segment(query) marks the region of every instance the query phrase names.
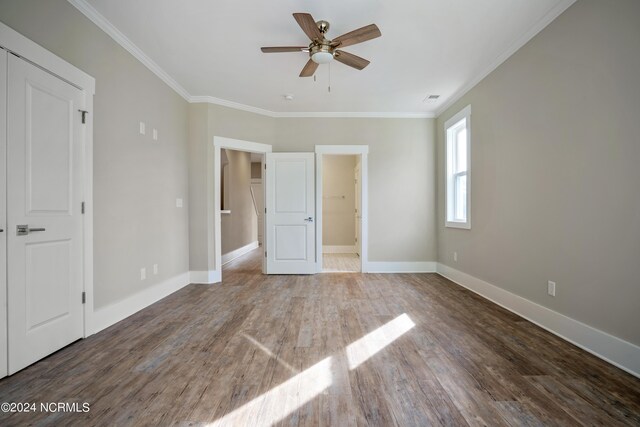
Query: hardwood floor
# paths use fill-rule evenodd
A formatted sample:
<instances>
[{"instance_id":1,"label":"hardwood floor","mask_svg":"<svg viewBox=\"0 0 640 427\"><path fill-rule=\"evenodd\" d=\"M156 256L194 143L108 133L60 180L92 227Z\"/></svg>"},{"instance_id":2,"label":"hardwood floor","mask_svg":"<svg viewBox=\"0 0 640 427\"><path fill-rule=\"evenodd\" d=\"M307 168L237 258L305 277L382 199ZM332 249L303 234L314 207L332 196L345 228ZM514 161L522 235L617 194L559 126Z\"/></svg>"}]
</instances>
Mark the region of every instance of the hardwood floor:
<instances>
[{"instance_id":1,"label":"hardwood floor","mask_svg":"<svg viewBox=\"0 0 640 427\"><path fill-rule=\"evenodd\" d=\"M256 251L227 265L222 285L191 285L104 331L76 343L0 382L0 402L64 402L89 403L89 413L40 412L30 413L0 413L0 425L274 425L412 425L490 425L640 425L640 381L522 319L435 274L328 274L312 276L264 276L259 273L261 260Z\"/></svg>"}]
</instances>

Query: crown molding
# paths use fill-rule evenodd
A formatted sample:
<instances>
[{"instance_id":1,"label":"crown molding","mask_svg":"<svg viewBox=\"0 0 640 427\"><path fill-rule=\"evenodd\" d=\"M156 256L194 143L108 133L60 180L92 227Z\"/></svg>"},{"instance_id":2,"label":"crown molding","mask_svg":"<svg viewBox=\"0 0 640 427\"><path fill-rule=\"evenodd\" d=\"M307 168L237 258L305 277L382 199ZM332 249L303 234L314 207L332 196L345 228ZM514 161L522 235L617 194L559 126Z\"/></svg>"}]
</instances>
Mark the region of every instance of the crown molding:
<instances>
[{"instance_id":1,"label":"crown molding","mask_svg":"<svg viewBox=\"0 0 640 427\"><path fill-rule=\"evenodd\" d=\"M454 93L436 112L434 116L438 117L492 72L516 52L573 4L577 0L564 0L548 12L527 31L520 37L516 39L503 53L499 55L485 68L474 78Z\"/></svg>"},{"instance_id":2,"label":"crown molding","mask_svg":"<svg viewBox=\"0 0 640 427\"><path fill-rule=\"evenodd\" d=\"M264 109L240 103L233 101L223 99L210 96L192 96L188 98L188 102L193 103L205 103L223 106L235 109L249 112L267 116L271 117L275 117L275 113L271 111Z\"/></svg>"},{"instance_id":3,"label":"crown molding","mask_svg":"<svg viewBox=\"0 0 640 427\"><path fill-rule=\"evenodd\" d=\"M284 118L434 118L437 116L433 113L427 112L275 112L273 117Z\"/></svg>"}]
</instances>

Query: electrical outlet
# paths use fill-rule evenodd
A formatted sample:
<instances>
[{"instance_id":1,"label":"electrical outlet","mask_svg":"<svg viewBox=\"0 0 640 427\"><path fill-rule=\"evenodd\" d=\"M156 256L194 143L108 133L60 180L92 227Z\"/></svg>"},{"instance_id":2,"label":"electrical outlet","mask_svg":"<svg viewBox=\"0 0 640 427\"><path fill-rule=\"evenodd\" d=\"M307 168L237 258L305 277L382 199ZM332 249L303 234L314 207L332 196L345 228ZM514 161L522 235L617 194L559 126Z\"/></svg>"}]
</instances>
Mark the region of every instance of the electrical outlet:
<instances>
[{"instance_id":1,"label":"electrical outlet","mask_svg":"<svg viewBox=\"0 0 640 427\"><path fill-rule=\"evenodd\" d=\"M153 267L153 272L154 274L158 274L158 264L154 264Z\"/></svg>"},{"instance_id":2,"label":"electrical outlet","mask_svg":"<svg viewBox=\"0 0 640 427\"><path fill-rule=\"evenodd\" d=\"M154 128L152 132L154 142L155 141L159 140L158 139L158 133L157 129Z\"/></svg>"},{"instance_id":3,"label":"electrical outlet","mask_svg":"<svg viewBox=\"0 0 640 427\"><path fill-rule=\"evenodd\" d=\"M458 260L458 256L457 252L454 252L453 255L454 262L457 262Z\"/></svg>"},{"instance_id":4,"label":"electrical outlet","mask_svg":"<svg viewBox=\"0 0 640 427\"><path fill-rule=\"evenodd\" d=\"M141 121L139 124L139 132L141 135L145 135L146 133L146 127L145 123Z\"/></svg>"},{"instance_id":5,"label":"electrical outlet","mask_svg":"<svg viewBox=\"0 0 640 427\"><path fill-rule=\"evenodd\" d=\"M556 283L552 281L548 281L548 295L553 296L555 297L556 293Z\"/></svg>"},{"instance_id":6,"label":"electrical outlet","mask_svg":"<svg viewBox=\"0 0 640 427\"><path fill-rule=\"evenodd\" d=\"M140 278L141 280L145 280L146 278L146 268L141 268L140 271Z\"/></svg>"}]
</instances>

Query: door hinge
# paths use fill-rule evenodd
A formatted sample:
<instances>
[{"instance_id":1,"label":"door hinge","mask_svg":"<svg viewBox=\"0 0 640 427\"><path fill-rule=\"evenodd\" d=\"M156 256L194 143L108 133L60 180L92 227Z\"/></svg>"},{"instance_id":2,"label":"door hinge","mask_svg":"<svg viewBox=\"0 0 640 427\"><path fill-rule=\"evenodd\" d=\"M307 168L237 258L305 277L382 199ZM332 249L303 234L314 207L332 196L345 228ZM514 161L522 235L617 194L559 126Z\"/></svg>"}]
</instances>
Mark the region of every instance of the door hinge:
<instances>
[{"instance_id":1,"label":"door hinge","mask_svg":"<svg viewBox=\"0 0 640 427\"><path fill-rule=\"evenodd\" d=\"M88 111L79 109L78 111L81 112L81 120L82 124L85 124L86 122L86 114L88 114Z\"/></svg>"},{"instance_id":2,"label":"door hinge","mask_svg":"<svg viewBox=\"0 0 640 427\"><path fill-rule=\"evenodd\" d=\"M267 256L267 251L265 249L264 255L266 259Z\"/></svg>"},{"instance_id":3,"label":"door hinge","mask_svg":"<svg viewBox=\"0 0 640 427\"><path fill-rule=\"evenodd\" d=\"M82 304L85 304L86 302L86 292L83 291L82 294Z\"/></svg>"},{"instance_id":4,"label":"door hinge","mask_svg":"<svg viewBox=\"0 0 640 427\"><path fill-rule=\"evenodd\" d=\"M264 212L266 215L267 211L266 207L265 206Z\"/></svg>"},{"instance_id":5,"label":"door hinge","mask_svg":"<svg viewBox=\"0 0 640 427\"><path fill-rule=\"evenodd\" d=\"M81 202L81 214L84 214L85 212L85 202L83 202L85 201Z\"/></svg>"},{"instance_id":6,"label":"door hinge","mask_svg":"<svg viewBox=\"0 0 640 427\"><path fill-rule=\"evenodd\" d=\"M267 169L267 165L265 162L264 167L265 171Z\"/></svg>"}]
</instances>

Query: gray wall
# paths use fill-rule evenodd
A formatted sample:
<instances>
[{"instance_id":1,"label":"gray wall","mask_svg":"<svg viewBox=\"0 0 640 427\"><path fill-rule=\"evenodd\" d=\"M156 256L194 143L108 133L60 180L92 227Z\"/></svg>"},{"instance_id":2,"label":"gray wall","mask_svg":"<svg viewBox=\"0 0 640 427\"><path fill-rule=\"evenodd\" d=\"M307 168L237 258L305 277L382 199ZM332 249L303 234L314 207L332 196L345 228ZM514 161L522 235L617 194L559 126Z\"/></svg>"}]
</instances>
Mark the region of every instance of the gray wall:
<instances>
[{"instance_id":1,"label":"gray wall","mask_svg":"<svg viewBox=\"0 0 640 427\"><path fill-rule=\"evenodd\" d=\"M96 78L96 94L94 100L94 267L95 308L103 307L188 270L188 211L186 204L188 188L187 165L187 103L146 68L64 0L0 0L0 20L22 34ZM138 121L146 122L148 131L146 137L138 134ZM154 126L159 132L159 143L151 143L151 130ZM140 267L147 267L147 280L140 281ZM185 208L176 208L176 198L185 198ZM152 274L153 263L159 264L159 275Z\"/></svg>"},{"instance_id":2,"label":"gray wall","mask_svg":"<svg viewBox=\"0 0 640 427\"><path fill-rule=\"evenodd\" d=\"M434 119L329 118L278 118L274 151L314 151L316 144L348 145L369 144L369 219L368 223L369 237L369 261L436 261L435 156Z\"/></svg>"},{"instance_id":3,"label":"gray wall","mask_svg":"<svg viewBox=\"0 0 640 427\"><path fill-rule=\"evenodd\" d=\"M324 155L322 160L323 176L322 232L323 236L323 246L355 246L355 179L354 172L356 164L356 156L350 155Z\"/></svg>"},{"instance_id":4,"label":"gray wall","mask_svg":"<svg viewBox=\"0 0 640 427\"><path fill-rule=\"evenodd\" d=\"M191 271L214 270L213 227L213 214L207 217L207 209L213 211L213 188L208 188L208 183L213 181L213 136L221 136L273 145L273 152L313 152L316 145L330 144L337 145L369 144L369 261L436 261L435 156L435 119L329 118L273 118L216 105L192 104L189 111L197 112L198 118L192 115L190 128L202 129L206 120L208 129L206 135L191 133L189 138L190 154L190 260Z\"/></svg>"},{"instance_id":5,"label":"gray wall","mask_svg":"<svg viewBox=\"0 0 640 427\"><path fill-rule=\"evenodd\" d=\"M214 157L213 136L219 136L250 141L272 144L275 136L275 119L261 115L216 105L200 103L189 105L189 195L190 200L189 223L189 240L190 270L195 271L213 271L215 266L214 230L213 215L214 210L213 193L213 161Z\"/></svg>"},{"instance_id":6,"label":"gray wall","mask_svg":"<svg viewBox=\"0 0 640 427\"><path fill-rule=\"evenodd\" d=\"M257 216L250 191L251 173L251 157L250 153L232 150L223 150L227 154L229 171L228 175L229 205L230 214L221 215L221 250L223 255L257 241Z\"/></svg>"},{"instance_id":7,"label":"gray wall","mask_svg":"<svg viewBox=\"0 0 640 427\"><path fill-rule=\"evenodd\" d=\"M631 0L611 2L583 0L576 3L448 110L438 118L438 255L439 261L571 317L636 344L640 344L640 282L638 264L640 257L640 86L640 2ZM472 107L472 227L470 231L444 228L444 155L443 122L469 103ZM548 279L557 282L556 297L549 297L546 292ZM453 261L453 251L458 251L458 263Z\"/></svg>"}]
</instances>

